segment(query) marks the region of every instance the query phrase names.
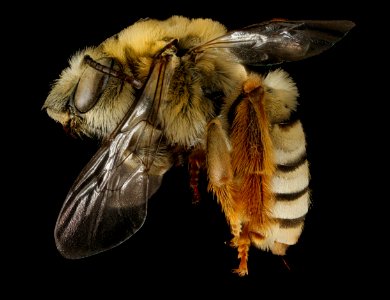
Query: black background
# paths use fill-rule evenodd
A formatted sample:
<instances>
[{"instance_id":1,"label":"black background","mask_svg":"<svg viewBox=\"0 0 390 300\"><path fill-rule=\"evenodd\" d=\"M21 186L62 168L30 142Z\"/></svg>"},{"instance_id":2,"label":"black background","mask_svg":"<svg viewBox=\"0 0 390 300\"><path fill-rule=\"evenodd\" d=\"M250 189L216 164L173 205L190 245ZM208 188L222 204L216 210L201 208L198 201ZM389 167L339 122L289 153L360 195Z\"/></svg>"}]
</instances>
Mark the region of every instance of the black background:
<instances>
[{"instance_id":1,"label":"black background","mask_svg":"<svg viewBox=\"0 0 390 300\"><path fill-rule=\"evenodd\" d=\"M366 200L374 193L368 186L375 173L366 171L365 166L374 164L376 157L367 143L371 143L369 97L374 89L368 82L371 70L368 63L373 36L369 28L373 11L357 4L341 6L337 3L314 2L303 5L266 4L246 2L230 4L216 4L197 2L163 2L156 4L144 1L124 3L110 2L82 7L76 3L23 6L23 15L18 8L10 12L12 32L4 49L7 53L2 58L8 66L4 71L11 80L3 88L12 92L6 103L11 108L6 110L9 120L4 123L10 136L4 138L9 153L4 159L12 166L7 178L5 190L11 192L10 208L4 211L6 222L5 231L10 240L4 243L11 254L4 256L4 262L12 265L7 272L12 282L35 283L28 290L51 296L83 286L86 292L100 291L123 292L130 297L137 294L180 295L185 298L196 292L207 296L210 291L219 293L239 291L242 296L266 293L300 295L310 280L324 292L333 291L335 287L345 288L345 279L353 277L364 279L374 274L361 271L371 264L372 256L367 255L371 244L380 243L372 237L370 217L377 208ZM229 247L230 234L220 209L213 197L205 193L200 207L192 207L186 169L174 169L167 174L160 190L149 202L149 212L145 225L130 239L118 247L90 258L72 261L62 258L55 248L53 230L58 213L69 189L75 178L97 149L97 143L86 140L75 140L65 135L61 127L48 117L41 108L53 82L67 65L69 57L83 47L95 45L141 18L147 17L164 19L174 14L213 18L233 29L274 18L303 19L350 19L357 25L344 39L326 52L316 57L283 66L295 80L300 91L299 106L308 141L308 154L311 164L312 204L300 242L289 249L286 259L289 269L279 257L251 248L249 256L249 275L241 278L230 271L238 265L235 250ZM297 287L289 287L290 282L299 283ZM52 295L49 287L55 288Z\"/></svg>"}]
</instances>

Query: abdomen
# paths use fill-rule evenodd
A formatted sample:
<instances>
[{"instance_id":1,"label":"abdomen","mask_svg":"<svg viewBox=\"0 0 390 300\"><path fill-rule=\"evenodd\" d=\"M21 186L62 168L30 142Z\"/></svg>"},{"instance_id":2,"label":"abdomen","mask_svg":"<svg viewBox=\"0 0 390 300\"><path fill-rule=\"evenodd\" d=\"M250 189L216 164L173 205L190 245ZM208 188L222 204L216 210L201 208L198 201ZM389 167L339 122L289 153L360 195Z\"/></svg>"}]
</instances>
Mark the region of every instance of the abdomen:
<instances>
[{"instance_id":1,"label":"abdomen","mask_svg":"<svg viewBox=\"0 0 390 300\"><path fill-rule=\"evenodd\" d=\"M271 211L271 217L276 221L272 227L272 233L273 237L270 239L275 241L275 245L270 247L273 253L283 255L288 246L297 243L302 232L305 218L309 208L310 200L309 182L310 176L309 169L309 165L306 154L306 143L304 131L300 121L297 120L290 123L285 123L273 125L271 131L271 137L273 142L274 154L274 160L276 168L271 181L271 189L274 194L274 205Z\"/></svg>"}]
</instances>

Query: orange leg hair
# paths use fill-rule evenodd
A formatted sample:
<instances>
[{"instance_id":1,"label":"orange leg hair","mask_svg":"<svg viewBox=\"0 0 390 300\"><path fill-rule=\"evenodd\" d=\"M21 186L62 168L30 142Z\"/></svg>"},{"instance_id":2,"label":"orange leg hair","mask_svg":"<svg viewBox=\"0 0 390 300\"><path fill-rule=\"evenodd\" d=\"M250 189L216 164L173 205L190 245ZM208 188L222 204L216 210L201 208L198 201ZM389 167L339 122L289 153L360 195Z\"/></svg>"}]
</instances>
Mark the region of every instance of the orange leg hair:
<instances>
[{"instance_id":1,"label":"orange leg hair","mask_svg":"<svg viewBox=\"0 0 390 300\"><path fill-rule=\"evenodd\" d=\"M228 221L233 236L232 246L238 248L239 267L234 271L242 276L248 274L247 264L249 249L251 244L261 245L265 239L273 221L269 214L274 201L270 186L270 182L274 171L272 143L269 131L269 122L264 107L264 93L261 83L261 79L257 76L251 76L244 85L243 93L237 103L230 139L231 147L228 158L217 157L215 145L209 143L207 149L208 164L210 184L209 188L216 194ZM213 133L210 137L218 136L215 131L208 133ZM228 174L223 181L221 173ZM220 176L210 176L216 173Z\"/></svg>"}]
</instances>

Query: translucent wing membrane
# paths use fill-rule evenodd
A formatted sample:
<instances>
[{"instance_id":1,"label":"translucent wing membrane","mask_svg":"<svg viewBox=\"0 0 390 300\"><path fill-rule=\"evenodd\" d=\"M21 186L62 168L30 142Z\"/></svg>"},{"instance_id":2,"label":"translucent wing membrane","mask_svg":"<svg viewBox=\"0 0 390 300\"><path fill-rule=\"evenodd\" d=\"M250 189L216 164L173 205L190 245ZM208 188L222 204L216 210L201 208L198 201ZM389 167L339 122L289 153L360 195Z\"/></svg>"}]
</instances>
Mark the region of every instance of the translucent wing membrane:
<instances>
[{"instance_id":1,"label":"translucent wing membrane","mask_svg":"<svg viewBox=\"0 0 390 300\"><path fill-rule=\"evenodd\" d=\"M172 164L170 155L164 144L162 133L157 127L157 115L160 103L166 96L173 70L167 57L158 59L153 69L141 96L137 102L111 136L110 140L101 147L80 174L67 196L56 223L55 234L56 245L62 255L68 258L79 258L92 255L111 248L121 243L133 235L144 223L147 212L147 201L160 186L163 174L170 168Z\"/></svg>"},{"instance_id":2,"label":"translucent wing membrane","mask_svg":"<svg viewBox=\"0 0 390 300\"><path fill-rule=\"evenodd\" d=\"M329 20L319 21L315 20L289 21L278 21L274 20L253 25L244 28L240 30L234 30L201 46L194 48L194 52L201 52L211 48L229 48L233 55L233 59L241 63L253 65L267 65L278 64L284 62L301 60L318 54L328 49L338 41L350 30L356 25L353 22L345 20Z\"/></svg>"}]
</instances>

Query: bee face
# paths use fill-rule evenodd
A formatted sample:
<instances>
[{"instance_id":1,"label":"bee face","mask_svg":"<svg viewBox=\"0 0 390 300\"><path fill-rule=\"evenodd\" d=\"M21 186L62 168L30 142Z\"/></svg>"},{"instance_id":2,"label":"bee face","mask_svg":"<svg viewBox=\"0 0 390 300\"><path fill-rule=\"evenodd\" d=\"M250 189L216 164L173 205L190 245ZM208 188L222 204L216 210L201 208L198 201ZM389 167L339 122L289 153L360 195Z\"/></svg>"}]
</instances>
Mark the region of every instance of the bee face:
<instances>
[{"instance_id":1,"label":"bee face","mask_svg":"<svg viewBox=\"0 0 390 300\"><path fill-rule=\"evenodd\" d=\"M99 48L89 48L76 54L71 58L69 67L62 72L59 79L53 87L45 102L43 107L47 112L49 116L62 124L64 128L68 130L73 134L101 138L112 132L115 127L124 116L134 99L134 87L122 79L109 74L110 71L123 73L125 68L114 58L106 56ZM107 74L88 64L87 58L91 59L99 65L109 70Z\"/></svg>"}]
</instances>

